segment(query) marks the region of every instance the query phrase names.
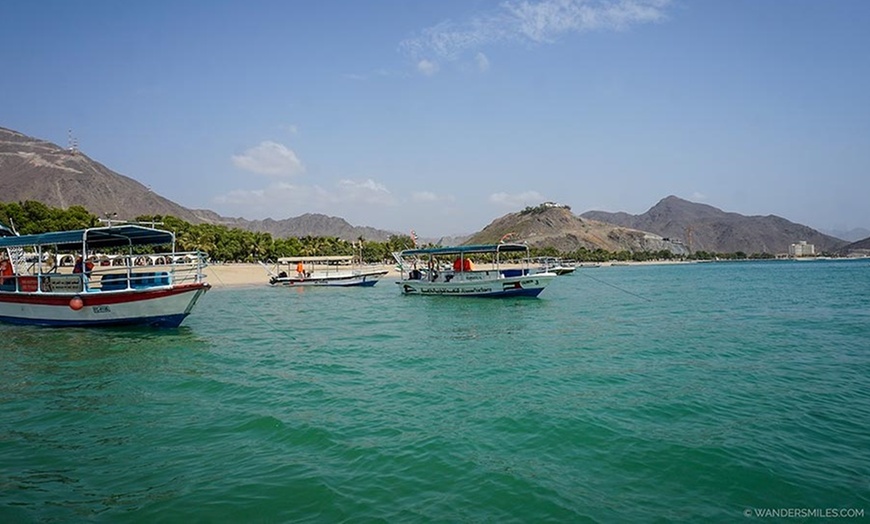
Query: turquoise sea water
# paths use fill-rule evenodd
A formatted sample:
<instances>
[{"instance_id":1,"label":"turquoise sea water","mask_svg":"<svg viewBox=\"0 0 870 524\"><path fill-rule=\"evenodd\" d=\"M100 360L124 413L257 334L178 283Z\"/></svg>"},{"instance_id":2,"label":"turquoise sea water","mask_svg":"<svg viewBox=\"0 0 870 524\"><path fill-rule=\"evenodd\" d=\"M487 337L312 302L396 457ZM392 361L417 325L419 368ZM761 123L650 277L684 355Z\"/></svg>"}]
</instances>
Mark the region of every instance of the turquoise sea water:
<instances>
[{"instance_id":1,"label":"turquoise sea water","mask_svg":"<svg viewBox=\"0 0 870 524\"><path fill-rule=\"evenodd\" d=\"M766 509L851 510L870 520L870 262L865 261L757 262L589 268L559 278L537 299L498 300L403 296L389 279L370 289L220 289L209 292L181 328L174 330L126 329L79 330L0 327L0 522L528 522L773 521L758 512Z\"/></svg>"}]
</instances>

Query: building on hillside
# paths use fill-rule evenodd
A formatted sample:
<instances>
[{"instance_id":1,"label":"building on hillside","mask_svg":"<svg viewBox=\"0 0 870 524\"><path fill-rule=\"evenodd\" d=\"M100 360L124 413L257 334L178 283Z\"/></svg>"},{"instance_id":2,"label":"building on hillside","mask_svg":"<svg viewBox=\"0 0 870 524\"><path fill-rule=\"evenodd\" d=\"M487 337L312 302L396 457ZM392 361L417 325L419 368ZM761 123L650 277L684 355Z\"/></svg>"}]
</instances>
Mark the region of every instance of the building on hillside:
<instances>
[{"instance_id":1,"label":"building on hillside","mask_svg":"<svg viewBox=\"0 0 870 524\"><path fill-rule=\"evenodd\" d=\"M792 257L815 256L815 249L814 244L810 244L805 241L800 241L800 242L789 245L789 256Z\"/></svg>"}]
</instances>

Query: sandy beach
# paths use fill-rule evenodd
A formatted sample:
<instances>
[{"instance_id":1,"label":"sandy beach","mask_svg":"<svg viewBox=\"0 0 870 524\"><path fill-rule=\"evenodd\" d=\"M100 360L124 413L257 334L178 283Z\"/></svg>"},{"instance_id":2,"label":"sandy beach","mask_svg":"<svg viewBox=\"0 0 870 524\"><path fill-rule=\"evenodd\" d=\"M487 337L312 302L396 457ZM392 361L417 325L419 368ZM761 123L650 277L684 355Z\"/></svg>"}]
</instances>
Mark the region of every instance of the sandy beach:
<instances>
[{"instance_id":1,"label":"sandy beach","mask_svg":"<svg viewBox=\"0 0 870 524\"><path fill-rule=\"evenodd\" d=\"M228 264L212 264L205 268L206 280L215 288L240 287L268 285L269 275L261 265L249 263L232 263ZM633 262L609 262L597 263L599 267L630 265L649 265L694 263L694 261L659 261ZM399 273L394 265L366 266L375 269L384 269L389 272L384 278L399 278ZM592 269L588 266L596 263L585 263L586 268L578 267L578 271ZM269 268L274 270L274 265Z\"/></svg>"},{"instance_id":2,"label":"sandy beach","mask_svg":"<svg viewBox=\"0 0 870 524\"><path fill-rule=\"evenodd\" d=\"M259 264L246 263L234 263L230 264L212 264L205 268L206 279L214 288L235 287L268 285L269 279L269 275L265 269ZM385 269L389 271L386 278L399 276L394 265L384 265L382 266L370 266L375 269ZM274 270L274 264L269 268Z\"/></svg>"}]
</instances>

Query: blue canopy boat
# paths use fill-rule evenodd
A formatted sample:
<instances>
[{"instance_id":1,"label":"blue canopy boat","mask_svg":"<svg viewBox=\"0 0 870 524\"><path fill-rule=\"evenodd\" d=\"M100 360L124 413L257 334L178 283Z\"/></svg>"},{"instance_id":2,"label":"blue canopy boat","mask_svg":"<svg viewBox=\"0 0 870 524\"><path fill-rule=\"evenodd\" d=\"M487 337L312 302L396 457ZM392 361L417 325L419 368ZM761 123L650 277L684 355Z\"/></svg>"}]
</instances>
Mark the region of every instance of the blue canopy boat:
<instances>
[{"instance_id":1,"label":"blue canopy boat","mask_svg":"<svg viewBox=\"0 0 870 524\"><path fill-rule=\"evenodd\" d=\"M84 326L143 325L176 328L190 313L199 298L211 288L202 272L205 265L204 254L197 252L180 253L175 251L175 237L172 232L130 224L119 225L27 235L18 235L8 227L0 225L0 253L6 252L1 263L5 267L0 276L0 321L18 324L49 326ZM145 252L144 247L169 249L161 253ZM75 259L77 264L72 268L64 264Z\"/></svg>"},{"instance_id":2,"label":"blue canopy boat","mask_svg":"<svg viewBox=\"0 0 870 524\"><path fill-rule=\"evenodd\" d=\"M549 272L535 272L528 264L529 255L528 245L513 243L407 249L393 254L400 267L401 275L398 282L403 294L475 297L537 297L557 275ZM487 269L477 269L474 265L489 265ZM473 255L477 255L477 262L472 262Z\"/></svg>"}]
</instances>

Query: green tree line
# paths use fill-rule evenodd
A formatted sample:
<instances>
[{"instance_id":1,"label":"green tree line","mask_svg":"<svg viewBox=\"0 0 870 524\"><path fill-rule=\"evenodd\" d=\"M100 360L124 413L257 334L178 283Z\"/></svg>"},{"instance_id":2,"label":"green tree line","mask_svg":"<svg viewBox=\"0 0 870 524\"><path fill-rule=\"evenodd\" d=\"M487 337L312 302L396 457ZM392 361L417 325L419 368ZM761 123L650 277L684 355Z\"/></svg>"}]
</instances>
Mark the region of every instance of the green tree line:
<instances>
[{"instance_id":1,"label":"green tree line","mask_svg":"<svg viewBox=\"0 0 870 524\"><path fill-rule=\"evenodd\" d=\"M393 235L383 242L358 238L354 243L335 237L303 237L273 238L270 233L255 232L213 224L193 224L171 216L148 215L137 217L136 221L160 223L162 228L174 232L176 236L176 248L180 251L204 251L214 262L249 262L275 260L280 257L326 255L359 255L359 250L354 248L354 244L362 244L362 260L367 263L392 263L391 253L412 247L414 243L409 235ZM26 201L22 203L0 203L0 222L15 227L20 234L30 234L88 228L98 226L100 219L79 205L67 209L53 208L36 201ZM530 249L531 256L549 256L571 259L581 262L640 261L686 259L703 260L726 259L773 258L770 254L716 253L700 251L687 256L675 255L669 251L637 252L624 251L612 252L601 249L590 250L583 248L569 252L560 252L551 247Z\"/></svg>"}]
</instances>

